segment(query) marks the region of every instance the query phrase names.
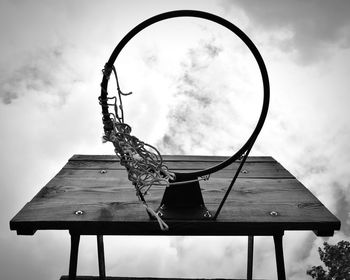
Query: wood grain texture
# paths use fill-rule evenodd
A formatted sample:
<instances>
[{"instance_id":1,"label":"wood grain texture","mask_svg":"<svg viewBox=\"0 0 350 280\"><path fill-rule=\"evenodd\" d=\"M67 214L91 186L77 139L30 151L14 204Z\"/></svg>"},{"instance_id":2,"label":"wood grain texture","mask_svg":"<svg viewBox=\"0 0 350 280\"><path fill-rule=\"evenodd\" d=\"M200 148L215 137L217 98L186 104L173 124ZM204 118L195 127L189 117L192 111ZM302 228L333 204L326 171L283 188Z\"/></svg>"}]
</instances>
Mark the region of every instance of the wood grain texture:
<instances>
[{"instance_id":1,"label":"wood grain texture","mask_svg":"<svg viewBox=\"0 0 350 280\"><path fill-rule=\"evenodd\" d=\"M76 231L82 234L104 234L153 235L167 234L172 235L271 235L275 232L282 232L286 230L311 230L320 235L332 235L334 231L340 228L340 221L328 211L319 200L284 168L271 157L249 157L243 168L247 173L241 173L217 220L189 221L166 221L171 228L167 233L161 232L156 222L150 220L144 208L138 201L134 189L128 180L126 171L119 164L115 156L74 155L63 168L10 222L10 228L20 234L31 234L40 229L56 229ZM220 202L237 166L233 165L211 175L210 180L200 182L203 195L207 207L213 214ZM220 161L223 157L165 156L166 162L170 168L182 168L178 170L192 170ZM154 186L146 199L153 208L157 208L162 198L164 187ZM82 215L75 215L77 210L82 210ZM277 212L275 217L270 212Z\"/></svg>"},{"instance_id":2,"label":"wood grain texture","mask_svg":"<svg viewBox=\"0 0 350 280\"><path fill-rule=\"evenodd\" d=\"M218 163L223 161L229 158L229 156L213 156L193 155L162 155L163 160L170 162L171 161L180 161L187 162L192 161L199 162L197 161L204 162L216 162ZM71 156L70 161L82 160L83 161L93 160L94 161L103 161L107 160L112 161L119 161L118 157L115 155L86 155L76 154L76 155ZM275 161L272 157L268 156L255 156L247 158L247 161L259 161L257 162L264 161Z\"/></svg>"}]
</instances>

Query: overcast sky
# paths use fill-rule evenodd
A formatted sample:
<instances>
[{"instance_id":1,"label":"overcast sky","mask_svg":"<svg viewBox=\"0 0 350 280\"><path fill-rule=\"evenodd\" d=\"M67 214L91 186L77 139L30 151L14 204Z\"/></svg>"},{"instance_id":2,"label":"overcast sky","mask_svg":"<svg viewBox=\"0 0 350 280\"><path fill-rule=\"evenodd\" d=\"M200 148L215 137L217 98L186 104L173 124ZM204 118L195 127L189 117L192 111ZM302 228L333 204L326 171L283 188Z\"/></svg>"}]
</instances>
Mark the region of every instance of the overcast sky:
<instances>
[{"instance_id":1,"label":"overcast sky","mask_svg":"<svg viewBox=\"0 0 350 280\"><path fill-rule=\"evenodd\" d=\"M325 240L335 243L343 239L350 240L350 127L349 123L350 85L350 2L345 0L275 1L269 0L201 1L0 1L0 130L1 189L0 204L0 279L53 280L68 272L69 233L39 232L32 237L18 236L9 230L8 222L60 169L73 154L113 154L112 145L101 143L102 129L100 110L97 101L102 68L117 43L133 26L154 15L175 9L194 9L214 13L232 22L244 31L256 45L264 58L270 76L271 100L269 115L251 154L273 156L313 192L342 221L342 230L329 239L319 238L308 232L287 232L284 238L286 270L290 280L306 279L305 270L319 262L317 248ZM262 87L256 63L245 46L225 29L207 21L196 19L174 19L150 27L127 45L116 62L122 90L135 92L124 100L126 121L132 125L134 134L143 140L158 147L162 154L184 154L231 155L247 138L259 115ZM184 237L162 238L108 237L106 243L107 275L124 276L209 277L244 277L246 270L245 262L246 238L200 238ZM276 279L272 237L256 239L254 269L256 277ZM97 274L95 239L82 237L78 273L84 275Z\"/></svg>"}]
</instances>

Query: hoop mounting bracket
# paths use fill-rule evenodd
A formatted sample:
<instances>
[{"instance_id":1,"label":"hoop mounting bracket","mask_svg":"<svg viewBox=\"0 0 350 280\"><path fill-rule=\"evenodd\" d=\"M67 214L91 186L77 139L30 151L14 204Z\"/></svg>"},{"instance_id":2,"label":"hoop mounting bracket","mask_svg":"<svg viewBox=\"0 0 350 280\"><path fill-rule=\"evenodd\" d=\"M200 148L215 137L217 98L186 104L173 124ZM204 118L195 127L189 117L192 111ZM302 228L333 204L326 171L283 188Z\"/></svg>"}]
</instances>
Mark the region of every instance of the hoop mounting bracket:
<instances>
[{"instance_id":1,"label":"hoop mounting bracket","mask_svg":"<svg viewBox=\"0 0 350 280\"><path fill-rule=\"evenodd\" d=\"M206 207L204 203L203 197L201 191L200 185L198 181L191 181L193 182L185 183L180 185L170 186L166 188L160 205L156 212L162 219L167 220L200 220L211 219L212 215ZM180 182L189 180L183 174L177 173L175 182Z\"/></svg>"}]
</instances>

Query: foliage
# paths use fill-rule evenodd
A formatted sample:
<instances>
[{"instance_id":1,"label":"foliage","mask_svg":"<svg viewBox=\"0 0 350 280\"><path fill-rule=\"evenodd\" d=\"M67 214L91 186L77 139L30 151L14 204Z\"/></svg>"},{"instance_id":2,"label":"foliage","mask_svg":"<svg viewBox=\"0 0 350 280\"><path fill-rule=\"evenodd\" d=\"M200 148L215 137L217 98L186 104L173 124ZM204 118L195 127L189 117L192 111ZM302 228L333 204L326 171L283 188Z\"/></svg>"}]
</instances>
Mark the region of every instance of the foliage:
<instances>
[{"instance_id":1,"label":"foliage","mask_svg":"<svg viewBox=\"0 0 350 280\"><path fill-rule=\"evenodd\" d=\"M307 275L310 275L313 279L320 280L350 280L350 242L344 240L339 242L335 245L330 245L325 241L323 245L324 247L323 251L320 247L318 249L321 261L324 263L328 270L326 270L321 266L313 266L311 269L307 270Z\"/></svg>"}]
</instances>

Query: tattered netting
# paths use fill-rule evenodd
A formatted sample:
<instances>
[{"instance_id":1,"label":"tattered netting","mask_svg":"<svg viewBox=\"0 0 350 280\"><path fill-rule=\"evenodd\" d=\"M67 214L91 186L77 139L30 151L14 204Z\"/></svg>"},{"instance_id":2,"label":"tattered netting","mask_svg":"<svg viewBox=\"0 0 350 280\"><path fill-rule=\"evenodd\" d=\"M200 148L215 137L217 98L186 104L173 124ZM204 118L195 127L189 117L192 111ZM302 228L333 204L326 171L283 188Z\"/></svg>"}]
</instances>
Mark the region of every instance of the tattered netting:
<instances>
[{"instance_id":1,"label":"tattered netting","mask_svg":"<svg viewBox=\"0 0 350 280\"><path fill-rule=\"evenodd\" d=\"M131 128L128 124L124 122L124 115L122 101L122 96L130 95L132 93L123 93L120 89L117 73L114 66L109 69L106 65L103 73L108 80L113 71L117 85L117 96L102 99L100 95L99 100L101 106L113 107L115 113L109 113L103 116L104 132L103 141L107 142L112 142L114 146L116 154L120 160L120 164L125 167L128 173L128 178L132 183L136 189L136 193L140 200L146 208L149 215L157 219L162 230L167 230L168 226L147 203L145 199L145 195L153 185L163 185L168 186L170 182L175 180L175 174L169 170L167 166L163 162L162 156L156 148L148 144L143 142L131 134ZM102 88L103 92L106 90Z\"/></svg>"}]
</instances>

